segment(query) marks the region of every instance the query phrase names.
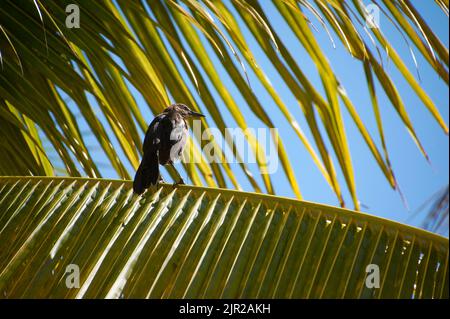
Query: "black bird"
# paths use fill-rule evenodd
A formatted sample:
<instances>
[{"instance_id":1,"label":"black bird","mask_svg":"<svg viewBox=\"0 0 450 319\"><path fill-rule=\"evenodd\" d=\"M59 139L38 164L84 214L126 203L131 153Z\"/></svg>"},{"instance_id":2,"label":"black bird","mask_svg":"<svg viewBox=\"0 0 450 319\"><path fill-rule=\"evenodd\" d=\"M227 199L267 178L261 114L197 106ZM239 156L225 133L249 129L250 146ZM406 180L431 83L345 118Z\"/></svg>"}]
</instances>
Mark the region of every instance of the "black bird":
<instances>
[{"instance_id":1,"label":"black bird","mask_svg":"<svg viewBox=\"0 0 450 319\"><path fill-rule=\"evenodd\" d=\"M159 164L173 166L174 161L180 158L184 149L188 135L188 128L186 119L193 117L204 117L204 115L193 111L187 106L181 103L177 103L169 106L160 114L156 116L149 126L145 136L143 147L143 157L134 179L133 188L134 192L141 195L150 185L155 185L162 180L159 170ZM182 177L178 174L180 179L177 184L184 184Z\"/></svg>"}]
</instances>

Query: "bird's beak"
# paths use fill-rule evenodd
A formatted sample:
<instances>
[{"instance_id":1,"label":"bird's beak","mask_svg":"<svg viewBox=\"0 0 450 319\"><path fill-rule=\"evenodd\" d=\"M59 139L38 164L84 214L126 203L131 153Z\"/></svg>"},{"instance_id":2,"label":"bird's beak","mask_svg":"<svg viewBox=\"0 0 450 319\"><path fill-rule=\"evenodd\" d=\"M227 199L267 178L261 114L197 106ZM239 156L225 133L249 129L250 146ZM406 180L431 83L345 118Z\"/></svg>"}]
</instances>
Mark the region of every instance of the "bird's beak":
<instances>
[{"instance_id":1,"label":"bird's beak","mask_svg":"<svg viewBox=\"0 0 450 319\"><path fill-rule=\"evenodd\" d=\"M203 114L192 111L190 111L189 116L192 117L196 118L201 117L205 117L205 115L203 115Z\"/></svg>"}]
</instances>

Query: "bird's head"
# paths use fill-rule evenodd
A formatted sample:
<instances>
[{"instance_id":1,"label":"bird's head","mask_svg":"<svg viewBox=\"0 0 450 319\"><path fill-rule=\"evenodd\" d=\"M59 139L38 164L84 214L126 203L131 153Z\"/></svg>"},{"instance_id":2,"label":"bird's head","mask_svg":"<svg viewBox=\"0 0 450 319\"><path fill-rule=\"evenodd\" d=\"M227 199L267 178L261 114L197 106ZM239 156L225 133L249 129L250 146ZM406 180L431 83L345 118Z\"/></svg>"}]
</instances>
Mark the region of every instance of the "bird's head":
<instances>
[{"instance_id":1,"label":"bird's head","mask_svg":"<svg viewBox=\"0 0 450 319\"><path fill-rule=\"evenodd\" d=\"M180 115L184 118L195 118L204 117L206 116L202 114L191 110L187 105L179 103L177 103L171 105L164 110L164 113L176 113Z\"/></svg>"}]
</instances>

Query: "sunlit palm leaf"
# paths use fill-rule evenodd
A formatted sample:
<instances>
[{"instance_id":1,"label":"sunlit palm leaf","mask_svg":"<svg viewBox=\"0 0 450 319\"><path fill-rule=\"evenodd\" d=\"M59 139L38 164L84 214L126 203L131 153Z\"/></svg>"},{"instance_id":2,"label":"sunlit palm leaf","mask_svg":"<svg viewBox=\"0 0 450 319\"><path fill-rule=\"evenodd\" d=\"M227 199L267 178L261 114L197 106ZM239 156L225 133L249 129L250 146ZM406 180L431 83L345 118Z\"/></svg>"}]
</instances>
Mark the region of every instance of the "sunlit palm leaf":
<instances>
[{"instance_id":1,"label":"sunlit palm leaf","mask_svg":"<svg viewBox=\"0 0 450 319\"><path fill-rule=\"evenodd\" d=\"M448 298L448 239L418 229L353 211L271 196L217 189L185 186L177 187L166 185L153 193L146 193L143 197L133 196L130 181L64 178L26 178L2 177L0 183L0 298L26 297L77 298L232 298L236 297L255 298ZM369 288L366 284L366 269L369 264L377 265L380 271L379 288ZM67 288L68 265L80 267L80 288Z\"/></svg>"},{"instance_id":2,"label":"sunlit palm leaf","mask_svg":"<svg viewBox=\"0 0 450 319\"><path fill-rule=\"evenodd\" d=\"M394 81L383 68L379 53L385 50L396 67L444 131L448 133L447 125L433 102L406 66L405 60L416 57L400 57L393 46L379 29L365 27L366 13L361 1L315 1L273 0L275 8L288 25L318 71L322 86L315 88L302 69L302 65L293 52L289 52L283 39L258 1L192 1L188 0L116 1L101 0L80 2L82 27L78 29L65 28L66 6L73 1L4 0L0 9L0 48L2 69L0 73L0 119L9 123L3 129L0 150L7 155L0 158L1 174L51 175L63 165L68 175L102 176L96 158L80 131L80 115L112 168L120 178L129 179L139 163L143 134L150 119L143 117L147 108L156 114L173 101L189 103L194 109L211 114L202 126L217 127L223 134L226 127L248 128L248 121L241 112L241 107L217 72L215 65L217 58L244 99L254 117L268 127L277 127L270 115L279 111L291 125L292 135L302 143L342 205L344 201L337 171L342 173L355 208L359 208L352 161L342 115L342 105L347 109L379 167L392 187L398 187L387 149L389 137L384 135L375 89L377 80L425 158L427 153L416 132ZM317 19L333 39L338 39L363 66L378 128L376 133L370 133L357 112L361 106L353 105L314 36L312 19ZM444 82L448 84L448 51L409 0L403 0L377 2L388 20L409 40ZM190 179L196 185L240 188L247 181L255 191L274 194L275 190L270 176L251 169L241 161L243 154L233 151L245 180L241 180L229 164L207 163L199 148L209 141L193 139L189 144L193 154L203 161L183 165ZM268 79L239 27L238 19L245 24L300 106L308 127L300 127L300 121L292 115L295 106L286 105ZM301 197L296 168L301 166L284 147L283 136L278 142L281 166L295 195ZM251 69L278 109L272 109L254 93L246 69ZM251 149L255 154L263 147L252 134L246 134ZM434 5L448 11L448 1L436 1ZM260 169L266 166L264 156L255 156ZM138 105L135 92L143 96L146 105ZM230 120L222 114L225 109L231 114ZM303 133L309 129L313 142ZM272 139L277 140L279 136L274 132ZM43 141L48 141L51 145L44 147Z\"/></svg>"}]
</instances>

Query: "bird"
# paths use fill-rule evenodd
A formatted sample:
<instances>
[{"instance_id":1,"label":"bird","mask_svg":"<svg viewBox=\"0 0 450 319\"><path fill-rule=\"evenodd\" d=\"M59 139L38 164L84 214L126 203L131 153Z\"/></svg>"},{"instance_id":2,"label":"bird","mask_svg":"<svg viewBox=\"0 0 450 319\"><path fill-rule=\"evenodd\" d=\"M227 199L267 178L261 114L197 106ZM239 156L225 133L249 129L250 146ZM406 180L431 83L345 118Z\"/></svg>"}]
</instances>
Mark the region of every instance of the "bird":
<instances>
[{"instance_id":1,"label":"bird","mask_svg":"<svg viewBox=\"0 0 450 319\"><path fill-rule=\"evenodd\" d=\"M175 103L164 109L162 113L156 116L150 124L144 138L143 149L143 156L134 178L133 185L133 192L140 195L151 186L163 181L159 169L159 165L168 165L173 167L174 162L178 160L181 156L185 147L188 136L188 128L187 119L205 117L203 114L192 111L187 105L180 103ZM174 171L178 174L179 180L176 184L184 184L184 181L175 168Z\"/></svg>"}]
</instances>

